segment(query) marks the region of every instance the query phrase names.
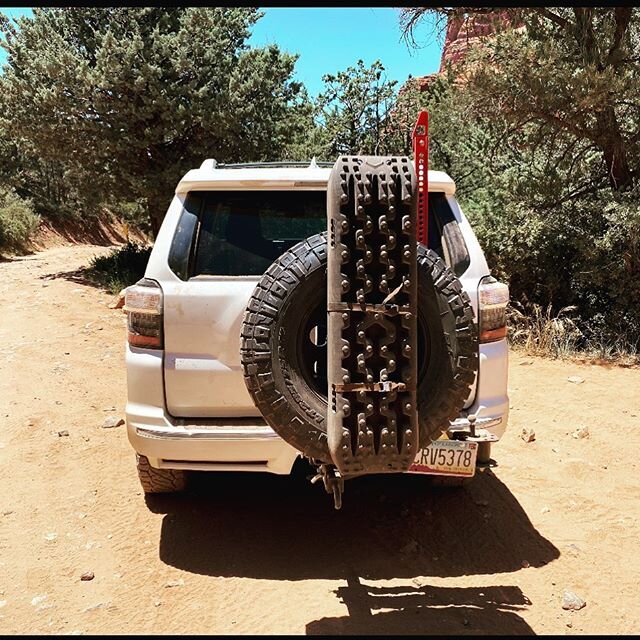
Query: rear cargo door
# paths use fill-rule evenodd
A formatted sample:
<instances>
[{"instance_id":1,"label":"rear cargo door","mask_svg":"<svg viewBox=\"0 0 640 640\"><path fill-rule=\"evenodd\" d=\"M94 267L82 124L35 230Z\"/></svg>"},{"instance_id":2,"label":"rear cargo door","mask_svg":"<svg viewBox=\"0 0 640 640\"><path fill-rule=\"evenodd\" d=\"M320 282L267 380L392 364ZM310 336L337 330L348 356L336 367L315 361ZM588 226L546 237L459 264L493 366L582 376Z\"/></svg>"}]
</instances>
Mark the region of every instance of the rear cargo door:
<instances>
[{"instance_id":1,"label":"rear cargo door","mask_svg":"<svg viewBox=\"0 0 640 640\"><path fill-rule=\"evenodd\" d=\"M188 194L169 254L169 265L179 279L164 284L164 375L167 409L175 417L239 417L259 415L246 389L240 364L240 333L244 311L253 290L263 273L282 253L301 240L326 229L326 191L308 191L244 190L240 191L193 191Z\"/></svg>"}]
</instances>

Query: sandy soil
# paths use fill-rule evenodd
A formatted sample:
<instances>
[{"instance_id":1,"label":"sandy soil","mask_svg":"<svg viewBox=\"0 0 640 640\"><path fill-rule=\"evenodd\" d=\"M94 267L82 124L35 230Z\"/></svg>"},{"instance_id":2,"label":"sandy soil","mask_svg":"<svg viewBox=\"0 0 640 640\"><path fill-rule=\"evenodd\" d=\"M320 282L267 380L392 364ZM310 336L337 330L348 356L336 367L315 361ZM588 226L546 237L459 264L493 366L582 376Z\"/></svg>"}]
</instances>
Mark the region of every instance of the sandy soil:
<instances>
[{"instance_id":1,"label":"sandy soil","mask_svg":"<svg viewBox=\"0 0 640 640\"><path fill-rule=\"evenodd\" d=\"M0 469L0 633L361 633L480 634L489 633L628 634L640 631L637 590L640 567L640 481L637 476L640 447L640 371L512 356L510 384L512 411L509 430L493 454L500 465L460 492L432 489L417 477L365 478L348 483L343 510L335 513L328 495L300 478L201 474L188 494L146 504L137 482L133 455L123 427L102 429L106 415L123 415L126 391L123 355L125 314L107 307L112 297L79 281L78 269L105 246L60 246L23 258L0 263ZM580 612L561 609L563 590L572 589L588 603ZM536 440L527 444L519 437L524 426L536 430ZM579 440L571 434L585 424L591 436ZM88 570L96 575L90 582L79 579ZM567 381L568 376L581 376L581 385Z\"/></svg>"}]
</instances>

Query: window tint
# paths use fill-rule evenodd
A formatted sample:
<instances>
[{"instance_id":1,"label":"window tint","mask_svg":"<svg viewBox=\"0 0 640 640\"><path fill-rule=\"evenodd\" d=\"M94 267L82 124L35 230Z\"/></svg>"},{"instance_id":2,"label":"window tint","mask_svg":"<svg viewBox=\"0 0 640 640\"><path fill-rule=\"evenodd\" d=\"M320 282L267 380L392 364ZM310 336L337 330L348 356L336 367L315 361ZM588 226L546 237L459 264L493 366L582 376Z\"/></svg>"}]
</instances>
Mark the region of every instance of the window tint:
<instances>
[{"instance_id":1,"label":"window tint","mask_svg":"<svg viewBox=\"0 0 640 640\"><path fill-rule=\"evenodd\" d=\"M184 281L191 275L260 275L286 250L301 240L326 229L326 193L322 191L242 191L194 192L187 195L184 209L170 250L169 263L173 271ZM470 266L470 257L462 233L443 192L429 192L429 244L445 261L458 277Z\"/></svg>"},{"instance_id":2,"label":"window tint","mask_svg":"<svg viewBox=\"0 0 640 640\"><path fill-rule=\"evenodd\" d=\"M326 191L218 191L214 192L201 192L202 204L193 275L262 275L274 261L285 251L301 240L326 229Z\"/></svg>"}]
</instances>

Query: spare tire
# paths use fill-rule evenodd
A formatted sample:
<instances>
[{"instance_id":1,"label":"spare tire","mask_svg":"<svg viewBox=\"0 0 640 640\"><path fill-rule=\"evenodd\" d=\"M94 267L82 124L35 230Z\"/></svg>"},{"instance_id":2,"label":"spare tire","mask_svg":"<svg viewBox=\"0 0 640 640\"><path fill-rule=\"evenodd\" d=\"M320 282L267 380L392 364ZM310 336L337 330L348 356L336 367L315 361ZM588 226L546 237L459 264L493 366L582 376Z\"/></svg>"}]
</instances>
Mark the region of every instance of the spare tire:
<instances>
[{"instance_id":1,"label":"spare tire","mask_svg":"<svg viewBox=\"0 0 640 640\"><path fill-rule=\"evenodd\" d=\"M326 434L327 395L326 354L327 244L326 232L311 237L295 245L271 265L255 288L244 315L241 333L241 362L248 391L267 422L282 438L310 458L331 463ZM469 298L456 277L436 253L418 243L418 415L421 447L438 438L462 409L469 395L478 368L478 342L473 310Z\"/></svg>"}]
</instances>

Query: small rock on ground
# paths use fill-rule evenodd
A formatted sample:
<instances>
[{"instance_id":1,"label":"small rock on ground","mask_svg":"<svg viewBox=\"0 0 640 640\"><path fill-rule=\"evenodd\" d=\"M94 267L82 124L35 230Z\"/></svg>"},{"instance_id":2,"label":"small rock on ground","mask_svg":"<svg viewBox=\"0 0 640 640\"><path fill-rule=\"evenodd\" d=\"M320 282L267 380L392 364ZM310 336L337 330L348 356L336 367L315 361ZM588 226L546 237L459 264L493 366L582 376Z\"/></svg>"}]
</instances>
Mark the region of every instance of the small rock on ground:
<instances>
[{"instance_id":1,"label":"small rock on ground","mask_svg":"<svg viewBox=\"0 0 640 640\"><path fill-rule=\"evenodd\" d=\"M577 428L575 432L571 435L575 439L581 439L589 437L590 434L587 426L583 426L578 428Z\"/></svg>"},{"instance_id":2,"label":"small rock on ground","mask_svg":"<svg viewBox=\"0 0 640 640\"><path fill-rule=\"evenodd\" d=\"M179 579L177 580L173 580L166 583L165 586L167 588L182 586L184 585L184 581L183 579Z\"/></svg>"},{"instance_id":3,"label":"small rock on ground","mask_svg":"<svg viewBox=\"0 0 640 640\"><path fill-rule=\"evenodd\" d=\"M520 436L522 440L523 440L527 443L532 442L536 439L536 435L534 430L530 428L523 428L523 429Z\"/></svg>"},{"instance_id":4,"label":"small rock on ground","mask_svg":"<svg viewBox=\"0 0 640 640\"><path fill-rule=\"evenodd\" d=\"M81 581L90 581L94 579L95 575L93 571L88 571L83 573L80 577Z\"/></svg>"},{"instance_id":5,"label":"small rock on ground","mask_svg":"<svg viewBox=\"0 0 640 640\"><path fill-rule=\"evenodd\" d=\"M579 610L586 606L586 601L585 601L572 591L565 590L563 595L562 608L566 610Z\"/></svg>"},{"instance_id":6,"label":"small rock on ground","mask_svg":"<svg viewBox=\"0 0 640 640\"><path fill-rule=\"evenodd\" d=\"M126 288L121 290L117 297L115 301L108 305L110 309L118 309L123 307L125 303Z\"/></svg>"},{"instance_id":7,"label":"small rock on ground","mask_svg":"<svg viewBox=\"0 0 640 640\"><path fill-rule=\"evenodd\" d=\"M62 430L57 432L59 437L64 437L69 436L69 431L67 430Z\"/></svg>"},{"instance_id":8,"label":"small rock on ground","mask_svg":"<svg viewBox=\"0 0 640 640\"><path fill-rule=\"evenodd\" d=\"M570 376L566 379L570 382L576 384L580 384L584 382L585 381L583 377L577 376Z\"/></svg>"},{"instance_id":9,"label":"small rock on ground","mask_svg":"<svg viewBox=\"0 0 640 640\"><path fill-rule=\"evenodd\" d=\"M120 426L124 424L125 422L123 419L117 416L108 416L104 421L101 428L112 428Z\"/></svg>"}]
</instances>

